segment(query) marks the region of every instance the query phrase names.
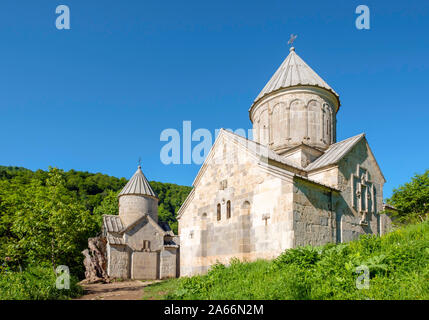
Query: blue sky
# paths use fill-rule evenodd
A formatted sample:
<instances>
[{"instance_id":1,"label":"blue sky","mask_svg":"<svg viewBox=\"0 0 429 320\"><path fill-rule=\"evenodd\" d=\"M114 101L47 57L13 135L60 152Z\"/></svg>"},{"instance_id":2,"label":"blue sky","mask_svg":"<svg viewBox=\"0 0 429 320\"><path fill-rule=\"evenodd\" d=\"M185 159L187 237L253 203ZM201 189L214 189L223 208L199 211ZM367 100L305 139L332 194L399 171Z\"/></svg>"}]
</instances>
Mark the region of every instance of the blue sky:
<instances>
[{"instance_id":1,"label":"blue sky","mask_svg":"<svg viewBox=\"0 0 429 320\"><path fill-rule=\"evenodd\" d=\"M183 120L191 120L193 129L206 128L213 132L218 128L251 128L247 110L253 100L289 52L287 42L291 33L297 33L296 52L339 93L342 105L337 117L338 141L364 131L387 180L384 197L390 196L392 189L406 182L416 173L423 173L429 166L428 101L426 96L429 89L429 1L286 1L77 1L22 1L2 0L0 6L0 164L22 166L34 170L51 166L130 177L136 169L139 156L147 179L191 185L200 165L162 165L159 154L164 142L160 141L160 133L167 128L181 129ZM61 4L69 5L71 13L71 30L56 30L55 25L55 7ZM371 30L358 30L355 26L355 8L360 4L366 4L371 10Z\"/></svg>"}]
</instances>

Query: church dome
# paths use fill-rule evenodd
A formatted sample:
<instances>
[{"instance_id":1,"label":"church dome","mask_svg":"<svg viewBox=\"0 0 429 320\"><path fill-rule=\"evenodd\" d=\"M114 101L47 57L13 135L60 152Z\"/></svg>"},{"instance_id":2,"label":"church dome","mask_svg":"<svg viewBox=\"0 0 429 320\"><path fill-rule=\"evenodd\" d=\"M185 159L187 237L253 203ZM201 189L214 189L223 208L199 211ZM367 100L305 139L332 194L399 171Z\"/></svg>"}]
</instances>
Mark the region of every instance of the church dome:
<instances>
[{"instance_id":1,"label":"church dome","mask_svg":"<svg viewBox=\"0 0 429 320\"><path fill-rule=\"evenodd\" d=\"M267 146L274 151L281 155L292 148L301 145L313 147L321 151L325 150L332 144L336 142L336 114L340 105L339 95L311 68L301 59L292 47L289 54L259 94L249 110L249 117L253 124L253 132L255 141Z\"/></svg>"},{"instance_id":2,"label":"church dome","mask_svg":"<svg viewBox=\"0 0 429 320\"><path fill-rule=\"evenodd\" d=\"M309 67L301 57L295 52L295 47L290 47L290 53L277 70L256 98L254 104L267 95L283 88L298 86L313 86L325 89L332 93L338 99L338 106L340 105L339 96L313 69Z\"/></svg>"},{"instance_id":3,"label":"church dome","mask_svg":"<svg viewBox=\"0 0 429 320\"><path fill-rule=\"evenodd\" d=\"M139 165L137 170L130 180L128 182L124 187L119 194L119 197L125 195L141 195L153 197L157 198L156 194L151 187L149 183L143 173L141 169L141 166Z\"/></svg>"},{"instance_id":4,"label":"church dome","mask_svg":"<svg viewBox=\"0 0 429 320\"><path fill-rule=\"evenodd\" d=\"M127 226L133 223L137 220L146 215L151 216L153 220L158 221L158 198L143 173L139 165L138 169L119 194L119 215L125 226Z\"/></svg>"}]
</instances>

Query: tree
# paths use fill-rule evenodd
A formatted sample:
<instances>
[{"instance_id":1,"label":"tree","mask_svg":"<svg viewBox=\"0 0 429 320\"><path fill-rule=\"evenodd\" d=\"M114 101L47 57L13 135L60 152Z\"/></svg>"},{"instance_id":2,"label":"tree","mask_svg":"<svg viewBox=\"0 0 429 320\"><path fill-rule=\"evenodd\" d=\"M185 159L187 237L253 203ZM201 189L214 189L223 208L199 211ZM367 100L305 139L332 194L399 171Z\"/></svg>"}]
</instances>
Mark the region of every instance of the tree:
<instances>
[{"instance_id":1,"label":"tree","mask_svg":"<svg viewBox=\"0 0 429 320\"><path fill-rule=\"evenodd\" d=\"M118 192L112 191L113 190L108 190L106 195L102 201L99 206L97 206L94 210L94 214L100 217L104 214L111 215L117 215L118 213L119 208L118 203Z\"/></svg>"},{"instance_id":2,"label":"tree","mask_svg":"<svg viewBox=\"0 0 429 320\"><path fill-rule=\"evenodd\" d=\"M422 221L428 217L429 213L429 170L426 170L426 172L422 174L417 174L412 178L411 182L406 183L398 188L393 190L393 194L391 198L387 200L387 203L394 206L398 211L397 215L399 222L413 222L417 220Z\"/></svg>"},{"instance_id":3,"label":"tree","mask_svg":"<svg viewBox=\"0 0 429 320\"><path fill-rule=\"evenodd\" d=\"M20 203L16 203L14 218L10 229L17 240L8 248L9 254L21 253L21 259L30 264L35 263L50 263L55 271L56 266L62 264L69 266L72 270L76 267L75 271L80 271L83 257L81 252L86 246L87 238L94 234L99 227L96 217L89 212L79 201L75 194L69 191L65 186L64 171L51 167L45 185L39 180L34 180L21 190Z\"/></svg>"}]
</instances>

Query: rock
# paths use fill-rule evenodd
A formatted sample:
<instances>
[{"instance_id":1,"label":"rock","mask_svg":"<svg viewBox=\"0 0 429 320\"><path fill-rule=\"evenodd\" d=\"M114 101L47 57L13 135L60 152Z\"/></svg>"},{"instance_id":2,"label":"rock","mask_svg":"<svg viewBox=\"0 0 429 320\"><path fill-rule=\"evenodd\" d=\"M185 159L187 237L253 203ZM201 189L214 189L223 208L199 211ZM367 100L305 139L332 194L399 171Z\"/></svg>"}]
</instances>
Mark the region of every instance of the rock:
<instances>
[{"instance_id":1,"label":"rock","mask_svg":"<svg viewBox=\"0 0 429 320\"><path fill-rule=\"evenodd\" d=\"M88 238L88 249L83 250L82 253L85 257L84 259L85 273L85 279L80 283L92 283L103 282L105 283L110 282L107 272L106 249L106 242L105 238L101 237Z\"/></svg>"}]
</instances>

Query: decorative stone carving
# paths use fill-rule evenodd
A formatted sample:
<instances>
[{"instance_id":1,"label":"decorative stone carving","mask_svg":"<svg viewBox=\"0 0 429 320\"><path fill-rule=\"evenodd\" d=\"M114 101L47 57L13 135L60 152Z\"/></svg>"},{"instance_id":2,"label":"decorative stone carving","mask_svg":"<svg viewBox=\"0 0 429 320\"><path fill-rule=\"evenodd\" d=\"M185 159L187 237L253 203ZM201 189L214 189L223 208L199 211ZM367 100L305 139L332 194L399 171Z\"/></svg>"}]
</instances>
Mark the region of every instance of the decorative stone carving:
<instances>
[{"instance_id":1,"label":"decorative stone carving","mask_svg":"<svg viewBox=\"0 0 429 320\"><path fill-rule=\"evenodd\" d=\"M369 174L367 170L357 165L356 174L351 174L351 186L352 206L356 211L362 215L360 223L362 225L367 225L368 223L367 218L368 214L375 213L375 186L370 180Z\"/></svg>"},{"instance_id":2,"label":"decorative stone carving","mask_svg":"<svg viewBox=\"0 0 429 320\"><path fill-rule=\"evenodd\" d=\"M262 220L265 220L265 225L269 224L268 223L268 219L270 219L270 214L268 213L262 215Z\"/></svg>"}]
</instances>

